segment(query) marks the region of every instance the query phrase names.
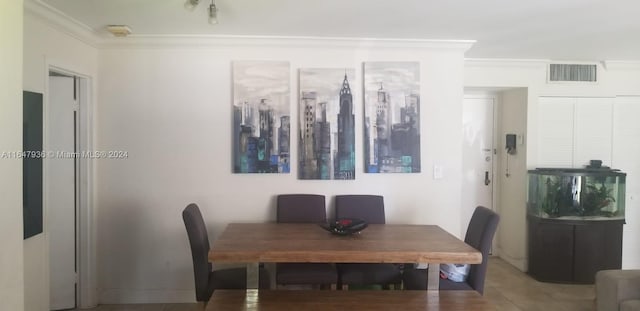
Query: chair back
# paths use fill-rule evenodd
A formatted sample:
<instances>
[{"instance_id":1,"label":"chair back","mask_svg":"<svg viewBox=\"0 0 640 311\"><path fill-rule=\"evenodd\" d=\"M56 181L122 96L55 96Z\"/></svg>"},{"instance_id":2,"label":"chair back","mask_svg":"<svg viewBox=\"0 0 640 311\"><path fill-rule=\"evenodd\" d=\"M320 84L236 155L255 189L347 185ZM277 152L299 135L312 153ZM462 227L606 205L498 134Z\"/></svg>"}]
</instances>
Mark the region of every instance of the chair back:
<instances>
[{"instance_id":1,"label":"chair back","mask_svg":"<svg viewBox=\"0 0 640 311\"><path fill-rule=\"evenodd\" d=\"M325 195L307 194L286 194L277 196L277 222L282 223L326 223Z\"/></svg>"},{"instance_id":2,"label":"chair back","mask_svg":"<svg viewBox=\"0 0 640 311\"><path fill-rule=\"evenodd\" d=\"M370 224L385 224L384 200L382 196L374 195L339 195L335 197L335 204L336 218L358 218L363 220Z\"/></svg>"},{"instance_id":3,"label":"chair back","mask_svg":"<svg viewBox=\"0 0 640 311\"><path fill-rule=\"evenodd\" d=\"M465 242L482 253L482 260L481 264L471 265L467 281L470 286L481 294L483 294L485 280L489 253L491 249L492 242L500 218L498 214L491 210L482 206L478 206L475 210L471 218L465 237Z\"/></svg>"},{"instance_id":4,"label":"chair back","mask_svg":"<svg viewBox=\"0 0 640 311\"><path fill-rule=\"evenodd\" d=\"M208 254L210 247L206 227L201 213L197 204L191 203L183 210L182 215L188 236L191 249L194 273L196 296L197 301L208 301L208 288L209 274L212 269L211 265L208 261Z\"/></svg>"}]
</instances>

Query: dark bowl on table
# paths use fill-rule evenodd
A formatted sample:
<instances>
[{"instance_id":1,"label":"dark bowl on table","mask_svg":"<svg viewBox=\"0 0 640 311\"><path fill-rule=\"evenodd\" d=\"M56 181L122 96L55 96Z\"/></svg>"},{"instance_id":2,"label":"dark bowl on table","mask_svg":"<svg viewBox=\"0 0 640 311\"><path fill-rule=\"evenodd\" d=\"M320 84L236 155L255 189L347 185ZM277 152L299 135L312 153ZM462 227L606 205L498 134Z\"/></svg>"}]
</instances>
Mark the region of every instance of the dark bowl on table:
<instances>
[{"instance_id":1,"label":"dark bowl on table","mask_svg":"<svg viewBox=\"0 0 640 311\"><path fill-rule=\"evenodd\" d=\"M328 224L321 224L320 226L324 229L328 231L333 234L340 235L350 235L356 233L358 233L366 228L368 225L364 220L355 218L340 218Z\"/></svg>"}]
</instances>

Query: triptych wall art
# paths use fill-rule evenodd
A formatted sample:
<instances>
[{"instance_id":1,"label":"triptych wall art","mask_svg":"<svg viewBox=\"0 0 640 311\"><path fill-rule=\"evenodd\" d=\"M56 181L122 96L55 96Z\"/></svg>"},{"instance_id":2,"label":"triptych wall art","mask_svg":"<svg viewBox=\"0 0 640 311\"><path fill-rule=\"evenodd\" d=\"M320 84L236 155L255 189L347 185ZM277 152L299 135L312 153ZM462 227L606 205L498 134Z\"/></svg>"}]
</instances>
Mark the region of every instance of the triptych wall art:
<instances>
[{"instance_id":1,"label":"triptych wall art","mask_svg":"<svg viewBox=\"0 0 640 311\"><path fill-rule=\"evenodd\" d=\"M257 61L238 61L233 63L233 173L290 173L290 130L291 118L289 94L289 62ZM301 68L299 72L298 125L299 125L297 166L299 179L329 180L334 179L351 180L355 179L356 152L355 147L355 102L352 90L356 83L355 70L351 68ZM420 67L418 62L364 62L364 170L368 173L420 173Z\"/></svg>"}]
</instances>

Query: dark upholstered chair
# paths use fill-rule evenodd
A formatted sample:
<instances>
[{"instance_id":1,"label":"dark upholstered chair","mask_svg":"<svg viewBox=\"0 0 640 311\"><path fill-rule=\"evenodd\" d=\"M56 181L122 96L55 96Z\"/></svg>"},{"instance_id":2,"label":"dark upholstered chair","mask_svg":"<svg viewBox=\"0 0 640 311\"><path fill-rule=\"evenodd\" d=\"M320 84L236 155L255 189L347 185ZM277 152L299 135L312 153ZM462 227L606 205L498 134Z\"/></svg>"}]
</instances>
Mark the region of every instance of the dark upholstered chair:
<instances>
[{"instance_id":1,"label":"dark upholstered chair","mask_svg":"<svg viewBox=\"0 0 640 311\"><path fill-rule=\"evenodd\" d=\"M306 194L287 194L277 196L277 222L282 223L326 223L326 218L325 197L322 195ZM278 263L276 266L276 283L283 285L302 285L306 284L317 285L327 285L334 286L337 282L337 273L333 264L327 263Z\"/></svg>"},{"instance_id":2,"label":"dark upholstered chair","mask_svg":"<svg viewBox=\"0 0 640 311\"><path fill-rule=\"evenodd\" d=\"M277 222L282 223L326 223L325 195L305 194L285 194L277 196Z\"/></svg>"},{"instance_id":3,"label":"dark upholstered chair","mask_svg":"<svg viewBox=\"0 0 640 311\"><path fill-rule=\"evenodd\" d=\"M384 207L384 200L382 196L374 195L339 195L335 197L335 206L336 218L358 218L363 220L370 224L384 224L386 221Z\"/></svg>"},{"instance_id":4,"label":"dark upholstered chair","mask_svg":"<svg viewBox=\"0 0 640 311\"><path fill-rule=\"evenodd\" d=\"M224 269L212 271L213 266L208 261L208 254L210 247L206 227L201 212L196 204L191 203L182 212L183 219L187 232L191 248L193 262L196 296L196 300L200 302L207 302L215 289L246 289L246 268L240 268ZM262 267L259 272L260 288L269 288L269 277L267 272Z\"/></svg>"},{"instance_id":5,"label":"dark upholstered chair","mask_svg":"<svg viewBox=\"0 0 640 311\"><path fill-rule=\"evenodd\" d=\"M398 265L389 263L346 263L337 265L339 276L339 282L344 290L350 285L366 285L379 284L385 286L401 283L401 272ZM382 196L372 195L339 195L335 197L335 204L336 218L358 218L363 220L370 224L385 224L384 200Z\"/></svg>"},{"instance_id":6,"label":"dark upholstered chair","mask_svg":"<svg viewBox=\"0 0 640 311\"><path fill-rule=\"evenodd\" d=\"M474 290L483 295L484 286L487 269L488 258L493 238L496 231L499 220L499 215L486 207L478 206L475 210L468 226L464 241L469 245L479 250L482 254L482 263L471 266L466 282L454 282L444 279L440 279L440 290ZM404 284L404 288L410 290L425 290L427 282L427 275L430 271L423 269L405 269L403 277ZM439 273L438 270L433 273Z\"/></svg>"}]
</instances>

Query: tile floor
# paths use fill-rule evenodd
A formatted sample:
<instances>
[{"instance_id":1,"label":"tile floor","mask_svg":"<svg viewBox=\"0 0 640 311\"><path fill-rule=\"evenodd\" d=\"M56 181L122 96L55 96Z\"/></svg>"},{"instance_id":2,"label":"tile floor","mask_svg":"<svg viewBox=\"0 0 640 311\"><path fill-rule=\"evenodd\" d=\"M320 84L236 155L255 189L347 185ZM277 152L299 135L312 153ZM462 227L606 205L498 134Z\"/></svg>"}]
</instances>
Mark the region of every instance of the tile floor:
<instances>
[{"instance_id":1,"label":"tile floor","mask_svg":"<svg viewBox=\"0 0 640 311\"><path fill-rule=\"evenodd\" d=\"M544 283L538 282L499 258L491 258L489 262L488 274L485 286L485 297L494 303L497 311L595 311L595 305L594 300L595 294L593 285L575 285ZM145 304L123 305L101 305L91 310L100 311L197 311L202 310L202 305L185 303L187 304Z\"/></svg>"},{"instance_id":2,"label":"tile floor","mask_svg":"<svg viewBox=\"0 0 640 311\"><path fill-rule=\"evenodd\" d=\"M595 293L593 285L578 285L543 283L535 280L499 258L490 258L487 279L485 285L485 297L492 301L498 311L595 311Z\"/></svg>"}]
</instances>

